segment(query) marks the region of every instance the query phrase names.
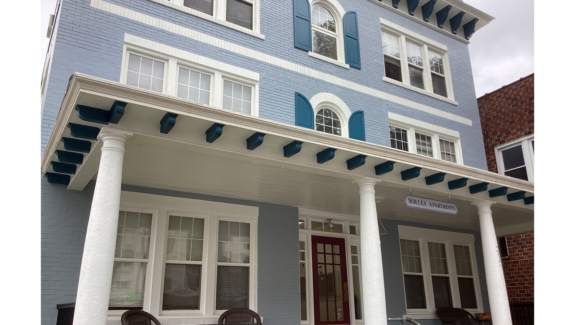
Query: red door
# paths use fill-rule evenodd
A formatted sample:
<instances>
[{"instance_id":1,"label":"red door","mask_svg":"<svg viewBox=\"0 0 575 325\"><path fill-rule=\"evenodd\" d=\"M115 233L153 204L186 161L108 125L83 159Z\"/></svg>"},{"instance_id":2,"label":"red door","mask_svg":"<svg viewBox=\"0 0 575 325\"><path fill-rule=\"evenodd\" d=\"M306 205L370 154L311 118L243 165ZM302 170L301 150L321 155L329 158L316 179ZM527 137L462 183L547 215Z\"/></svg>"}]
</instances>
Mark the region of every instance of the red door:
<instances>
[{"instance_id":1,"label":"red door","mask_svg":"<svg viewBox=\"0 0 575 325\"><path fill-rule=\"evenodd\" d=\"M314 312L315 324L350 324L349 302L348 289L345 246L345 240L338 238L312 236L312 259L314 303Z\"/></svg>"}]
</instances>

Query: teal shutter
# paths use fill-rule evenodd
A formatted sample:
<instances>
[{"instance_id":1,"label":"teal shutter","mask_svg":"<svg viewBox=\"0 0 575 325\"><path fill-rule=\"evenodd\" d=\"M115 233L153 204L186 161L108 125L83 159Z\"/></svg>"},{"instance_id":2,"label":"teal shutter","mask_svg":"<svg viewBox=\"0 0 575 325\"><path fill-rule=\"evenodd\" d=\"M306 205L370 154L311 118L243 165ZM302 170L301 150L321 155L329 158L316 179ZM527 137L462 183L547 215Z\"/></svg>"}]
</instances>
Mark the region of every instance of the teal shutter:
<instances>
[{"instance_id":1,"label":"teal shutter","mask_svg":"<svg viewBox=\"0 0 575 325\"><path fill-rule=\"evenodd\" d=\"M361 69L358 26L357 17L357 13L354 11L349 11L344 15L343 20L344 39L345 53L346 63L355 68Z\"/></svg>"},{"instance_id":2,"label":"teal shutter","mask_svg":"<svg viewBox=\"0 0 575 325\"><path fill-rule=\"evenodd\" d=\"M349 137L353 139L362 140L360 141L365 141L365 135L364 116L364 112L362 111L355 111L351 116L349 120Z\"/></svg>"},{"instance_id":3,"label":"teal shutter","mask_svg":"<svg viewBox=\"0 0 575 325\"><path fill-rule=\"evenodd\" d=\"M311 129L315 129L314 126L314 112L312 106L306 97L300 93L296 92L295 95L295 125Z\"/></svg>"},{"instance_id":4,"label":"teal shutter","mask_svg":"<svg viewBox=\"0 0 575 325\"><path fill-rule=\"evenodd\" d=\"M302 49L308 51L312 51L311 21L311 16L310 5L308 0L293 0L294 28L294 47Z\"/></svg>"}]
</instances>

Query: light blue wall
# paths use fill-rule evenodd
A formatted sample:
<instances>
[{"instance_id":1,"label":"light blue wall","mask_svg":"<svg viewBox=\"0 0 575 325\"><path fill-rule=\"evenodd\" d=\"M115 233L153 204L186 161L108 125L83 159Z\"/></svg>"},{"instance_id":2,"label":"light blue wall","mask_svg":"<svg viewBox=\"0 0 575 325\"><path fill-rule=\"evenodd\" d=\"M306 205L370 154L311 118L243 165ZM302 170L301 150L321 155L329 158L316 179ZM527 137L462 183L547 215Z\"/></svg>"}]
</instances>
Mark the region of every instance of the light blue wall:
<instances>
[{"instance_id":1,"label":"light blue wall","mask_svg":"<svg viewBox=\"0 0 575 325\"><path fill-rule=\"evenodd\" d=\"M294 125L294 92L300 92L309 98L320 92L334 93L344 101L352 111L365 110L366 138L368 142L389 146L388 111L457 131L461 136L464 164L486 170L486 162L468 49L467 45L370 2L366 0L340 0L345 10L354 10L358 13L362 66L361 71L354 68L345 69L309 56L306 52L293 47L292 1L261 1L261 32L266 38L262 40L147 0L106 0L112 3L189 28L308 67L447 112L470 119L474 123L472 127L354 91L220 49L203 43L99 10L90 7L90 0L64 0L48 85L42 125L42 152L46 145L56 118L70 75L76 71L119 82L124 33L127 33L254 71L260 73L260 116L266 118ZM384 71L379 21L380 17L448 46L455 98L459 107L382 81Z\"/></svg>"}]
</instances>

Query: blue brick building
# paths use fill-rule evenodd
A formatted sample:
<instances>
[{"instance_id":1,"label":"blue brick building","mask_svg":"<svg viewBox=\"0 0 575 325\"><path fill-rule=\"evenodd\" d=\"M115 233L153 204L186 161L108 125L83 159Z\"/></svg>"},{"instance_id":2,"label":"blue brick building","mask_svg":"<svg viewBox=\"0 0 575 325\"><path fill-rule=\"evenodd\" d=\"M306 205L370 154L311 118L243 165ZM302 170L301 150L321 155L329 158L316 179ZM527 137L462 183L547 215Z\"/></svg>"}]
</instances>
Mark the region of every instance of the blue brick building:
<instances>
[{"instance_id":1,"label":"blue brick building","mask_svg":"<svg viewBox=\"0 0 575 325\"><path fill-rule=\"evenodd\" d=\"M64 324L64 313L74 311L74 324L118 324L125 310L141 309L157 317L163 324L216 324L223 311L233 308L251 308L269 324L372 324L389 318L412 317L422 324L439 324L436 308L462 308L473 314L492 313L494 325L511 321L495 236L533 230L533 183L488 172L468 48L471 36L494 18L459 0L290 0L59 0L52 22L42 84L42 324Z\"/></svg>"}]
</instances>

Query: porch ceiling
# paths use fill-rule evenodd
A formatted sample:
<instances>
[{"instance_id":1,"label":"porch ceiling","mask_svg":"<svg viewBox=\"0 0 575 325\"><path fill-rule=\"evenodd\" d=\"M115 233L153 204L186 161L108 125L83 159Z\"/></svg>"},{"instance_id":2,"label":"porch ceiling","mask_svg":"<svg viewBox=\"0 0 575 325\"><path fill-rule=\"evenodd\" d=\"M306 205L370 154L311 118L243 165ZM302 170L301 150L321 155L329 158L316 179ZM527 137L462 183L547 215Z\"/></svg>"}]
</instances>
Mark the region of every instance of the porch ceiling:
<instances>
[{"instance_id":1,"label":"porch ceiling","mask_svg":"<svg viewBox=\"0 0 575 325\"><path fill-rule=\"evenodd\" d=\"M122 183L127 184L266 202L347 215L359 215L359 199L358 188L352 181L360 177L374 177L383 180L376 187L376 196L383 198L378 203L379 217L478 230L477 209L469 203L477 200L488 199L498 202L493 207L495 226L502 229L517 229L518 225L533 225L533 205L526 205L523 200L508 201L506 195L490 199L487 191L470 195L469 186L485 182L489 183L488 190L508 186L510 193L525 191L527 197L534 196L533 184L477 169L410 154L363 142L329 135L310 130L214 108L76 73L72 78L42 162L42 173L57 173L49 163L59 161L56 150L65 151L60 140L64 137L73 137L66 126L70 123L99 127L103 124L87 122L79 118L74 108L78 105L86 105L108 111L117 100L128 104L120 121L109 126L134 133L134 137L127 142ZM99 162L100 140L91 140L91 152L84 154L83 162L70 177L68 189L82 190L89 180L95 179ZM459 210L458 216L407 208L403 200L411 188L413 195L426 197L456 203ZM167 134L160 133L160 122L167 112L178 114L175 125ZM225 124L222 136L212 143L206 142L206 130L215 123ZM253 151L246 148L246 140L255 132L266 133L263 143ZM295 140L304 142L301 151L290 158L285 158L283 147ZM317 163L315 154L327 148L337 149L334 159L322 164ZM387 161L395 161L394 170L381 176L375 176L374 167ZM346 161L360 154L367 156L364 165L351 171L347 169ZM402 180L400 172L414 167L422 168L420 177L406 181ZM441 172L446 173L444 182L429 186L425 184L425 177ZM453 190L448 189L447 182L461 178L469 178L467 186Z\"/></svg>"}]
</instances>

